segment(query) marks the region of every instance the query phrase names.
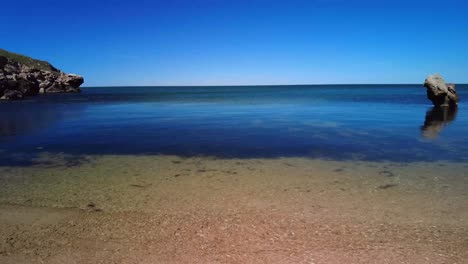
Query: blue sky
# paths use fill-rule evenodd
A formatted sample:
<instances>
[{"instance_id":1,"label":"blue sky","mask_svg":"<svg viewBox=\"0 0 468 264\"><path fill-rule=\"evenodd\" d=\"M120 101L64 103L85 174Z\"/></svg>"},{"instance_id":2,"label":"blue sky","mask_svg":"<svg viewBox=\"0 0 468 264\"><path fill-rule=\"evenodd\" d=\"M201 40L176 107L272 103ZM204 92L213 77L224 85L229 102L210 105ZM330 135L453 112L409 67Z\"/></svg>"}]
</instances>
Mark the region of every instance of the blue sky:
<instances>
[{"instance_id":1,"label":"blue sky","mask_svg":"<svg viewBox=\"0 0 468 264\"><path fill-rule=\"evenodd\" d=\"M425 1L412 0L374 1L326 0L294 1L239 0L235 1L222 0L122 1L113 0L75 1L33 1L15 0L2 3L2 33L0 47L5 49L48 61L64 71L82 74L85 78L85 86L142 85L202 85L377 83L421 83L427 74L438 72L451 82L468 83L468 0Z\"/></svg>"}]
</instances>

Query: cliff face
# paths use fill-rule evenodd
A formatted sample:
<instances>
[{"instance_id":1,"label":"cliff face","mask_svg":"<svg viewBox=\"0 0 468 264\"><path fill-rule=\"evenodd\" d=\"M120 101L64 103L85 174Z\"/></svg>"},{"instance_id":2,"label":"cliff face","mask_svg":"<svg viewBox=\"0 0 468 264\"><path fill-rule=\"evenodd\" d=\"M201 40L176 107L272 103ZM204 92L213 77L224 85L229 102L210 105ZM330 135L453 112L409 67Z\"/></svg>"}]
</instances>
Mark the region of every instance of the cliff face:
<instances>
[{"instance_id":1,"label":"cliff face","mask_svg":"<svg viewBox=\"0 0 468 264\"><path fill-rule=\"evenodd\" d=\"M36 95L40 93L73 93L80 92L80 86L84 81L83 77L75 74L67 74L57 69L47 62L38 60L25 56L17 54L0 49L0 99L8 100L15 99L21 99L26 96Z\"/></svg>"}]
</instances>

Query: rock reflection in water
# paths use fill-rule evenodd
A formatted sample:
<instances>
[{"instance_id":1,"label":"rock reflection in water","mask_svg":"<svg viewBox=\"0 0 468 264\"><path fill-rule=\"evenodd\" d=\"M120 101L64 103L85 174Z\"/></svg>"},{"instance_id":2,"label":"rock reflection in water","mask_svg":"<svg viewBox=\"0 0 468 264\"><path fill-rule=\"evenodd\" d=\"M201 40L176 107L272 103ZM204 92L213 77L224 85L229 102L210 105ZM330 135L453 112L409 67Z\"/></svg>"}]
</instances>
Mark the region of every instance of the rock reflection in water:
<instances>
[{"instance_id":1,"label":"rock reflection in water","mask_svg":"<svg viewBox=\"0 0 468 264\"><path fill-rule=\"evenodd\" d=\"M423 137L428 138L437 138L442 129L448 124L455 120L457 112L457 107L434 107L427 111L426 114L424 124L421 128L422 133Z\"/></svg>"},{"instance_id":2,"label":"rock reflection in water","mask_svg":"<svg viewBox=\"0 0 468 264\"><path fill-rule=\"evenodd\" d=\"M0 104L0 113L2 113L2 117L0 119L0 138L9 136L31 134L40 129L49 127L52 124L68 118L75 117L81 112L84 106L80 104L63 104L59 103L49 104L45 104L26 102L15 103L8 102Z\"/></svg>"}]
</instances>

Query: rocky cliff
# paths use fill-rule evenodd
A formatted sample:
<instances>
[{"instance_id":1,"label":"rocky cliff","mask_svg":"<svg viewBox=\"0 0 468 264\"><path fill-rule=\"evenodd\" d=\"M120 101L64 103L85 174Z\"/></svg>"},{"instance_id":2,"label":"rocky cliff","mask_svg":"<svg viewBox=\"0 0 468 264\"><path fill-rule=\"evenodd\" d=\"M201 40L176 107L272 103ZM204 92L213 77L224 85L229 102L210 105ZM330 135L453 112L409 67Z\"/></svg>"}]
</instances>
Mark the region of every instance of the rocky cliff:
<instances>
[{"instance_id":1,"label":"rocky cliff","mask_svg":"<svg viewBox=\"0 0 468 264\"><path fill-rule=\"evenodd\" d=\"M32 96L41 93L73 93L80 92L80 86L84 81L83 77L75 74L67 74L57 69L47 62L38 60L25 56L0 49L0 99L8 100L15 99L21 99L27 96Z\"/></svg>"}]
</instances>

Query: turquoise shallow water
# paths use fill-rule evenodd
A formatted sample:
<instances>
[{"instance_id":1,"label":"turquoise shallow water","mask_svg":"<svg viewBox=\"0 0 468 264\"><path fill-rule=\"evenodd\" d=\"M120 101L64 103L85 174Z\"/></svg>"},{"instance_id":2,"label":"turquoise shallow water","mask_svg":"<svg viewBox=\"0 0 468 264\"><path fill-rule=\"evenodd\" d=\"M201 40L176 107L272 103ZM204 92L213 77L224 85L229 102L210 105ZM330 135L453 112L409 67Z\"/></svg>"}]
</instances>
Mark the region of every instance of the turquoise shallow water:
<instances>
[{"instance_id":1,"label":"turquoise shallow water","mask_svg":"<svg viewBox=\"0 0 468 264\"><path fill-rule=\"evenodd\" d=\"M443 112L434 110L425 95L425 88L420 85L345 85L305 86L183 87L114 87L84 88L81 94L37 96L20 102L0 102L0 156L3 164L26 163L39 152L63 153L76 155L87 154L170 154L186 156L209 156L246 158L255 157L306 157L339 160L385 160L402 162L435 160L468 161L468 105L464 100L468 95L468 85L457 85L461 101L457 112Z\"/></svg>"}]
</instances>

